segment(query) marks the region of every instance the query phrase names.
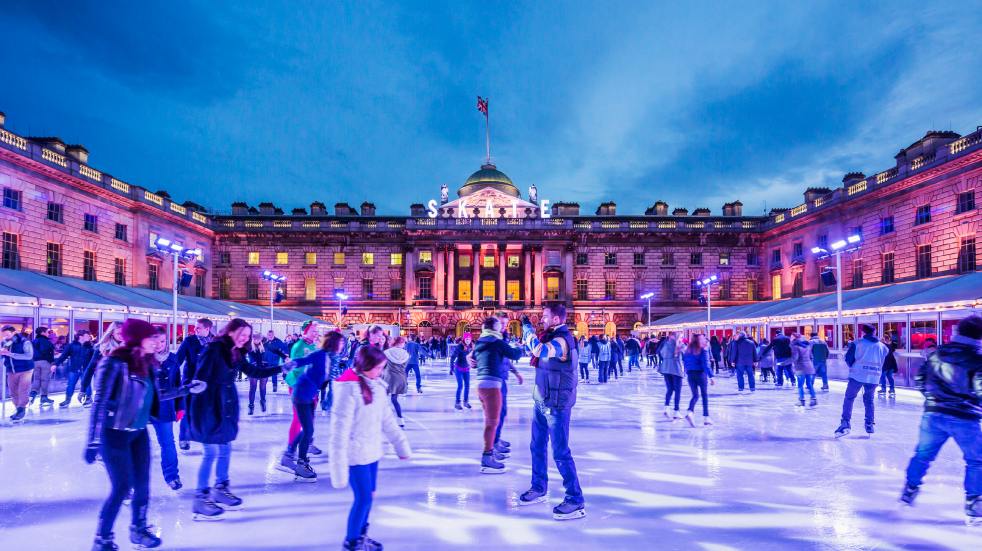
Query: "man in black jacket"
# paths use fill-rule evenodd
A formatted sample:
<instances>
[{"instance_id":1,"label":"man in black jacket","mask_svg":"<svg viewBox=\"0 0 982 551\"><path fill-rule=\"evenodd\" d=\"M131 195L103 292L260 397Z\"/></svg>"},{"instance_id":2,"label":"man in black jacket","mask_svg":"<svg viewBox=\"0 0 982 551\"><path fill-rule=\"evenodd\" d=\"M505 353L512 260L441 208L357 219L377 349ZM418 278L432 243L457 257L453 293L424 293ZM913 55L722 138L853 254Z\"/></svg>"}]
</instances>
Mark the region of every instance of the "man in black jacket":
<instances>
[{"instance_id":1,"label":"man in black jacket","mask_svg":"<svg viewBox=\"0 0 982 551\"><path fill-rule=\"evenodd\" d=\"M792 360L791 339L783 333L778 333L770 344L768 344L758 357L765 357L769 351L773 351L776 377L775 387L783 387L784 376L787 375L791 386L795 387L795 379L791 368Z\"/></svg>"},{"instance_id":2,"label":"man in black jacket","mask_svg":"<svg viewBox=\"0 0 982 551\"><path fill-rule=\"evenodd\" d=\"M927 358L916 374L915 384L925 397L925 411L921 420L919 441L906 472L906 484L900 501L911 506L919 491L919 487L930 465L948 438L953 438L962 450L966 462L965 487L966 495L965 512L967 525L982 525L982 431L979 426L982 419L982 317L974 315L959 322L956 335Z\"/></svg>"},{"instance_id":3,"label":"man in black jacket","mask_svg":"<svg viewBox=\"0 0 982 551\"><path fill-rule=\"evenodd\" d=\"M182 381L185 386L195 379L198 357L206 345L210 342L213 324L209 318L202 318L196 321L194 335L185 337L177 351L177 364L182 370ZM188 450L190 446L189 425L188 411L180 421L179 432L179 445L181 450Z\"/></svg>"},{"instance_id":4,"label":"man in black jacket","mask_svg":"<svg viewBox=\"0 0 982 551\"><path fill-rule=\"evenodd\" d=\"M35 337L32 342L34 354L34 369L30 399L31 405L40 393L41 400L39 405L42 407L51 405L55 402L47 397L50 378L54 370L54 346L48 336L49 330L45 327L39 327L35 333Z\"/></svg>"}]
</instances>

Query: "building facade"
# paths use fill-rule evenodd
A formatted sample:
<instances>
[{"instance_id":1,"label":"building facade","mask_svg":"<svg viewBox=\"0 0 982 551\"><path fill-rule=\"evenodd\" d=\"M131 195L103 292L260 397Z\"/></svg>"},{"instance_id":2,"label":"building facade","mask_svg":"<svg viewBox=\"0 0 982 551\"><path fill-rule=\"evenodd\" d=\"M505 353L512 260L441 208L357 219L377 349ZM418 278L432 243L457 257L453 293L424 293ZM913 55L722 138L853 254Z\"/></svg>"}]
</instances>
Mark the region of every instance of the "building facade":
<instances>
[{"instance_id":1,"label":"building facade","mask_svg":"<svg viewBox=\"0 0 982 551\"><path fill-rule=\"evenodd\" d=\"M517 186L491 163L483 166L463 183L452 198L445 185L438 198L410 206L408 216L378 215L367 200L357 210L342 202L330 208L320 202L286 211L270 203L234 203L230 212L217 214L192 203L177 204L163 192L153 193L88 166L85 149L50 138L24 138L4 128L0 116L0 186L5 194L0 219L4 229L4 268L48 271L140 286L170 287L174 274L150 246L156 236L166 236L204 251L196 263L181 268L194 274L195 285L186 291L223 299L267 305L275 289L260 276L265 269L286 276L280 304L339 324L388 323L422 334L453 334L478 325L491 311L506 310L516 319L526 312L534 319L543 304L560 300L569 306L569 321L580 333L627 332L651 319L699 307L702 291L694 282L713 274L721 281L711 289L713 306L729 306L823 291L820 274L827 264L809 251L849 235L862 234L862 248L846 257L842 275L847 287L885 284L976 269L975 240L979 218L975 195L982 172L982 131L960 136L951 132L931 132L897 154L895 166L869 177L851 172L836 189L808 189L800 206L772 211L768 216L744 216L740 201L727 204L715 215L707 208L685 209L657 201L642 215L618 215L616 203L602 203L593 214L581 214L578 203L542 200L533 185L523 197ZM650 307L638 297L653 292ZM16 248L16 263L7 252Z\"/></svg>"}]
</instances>

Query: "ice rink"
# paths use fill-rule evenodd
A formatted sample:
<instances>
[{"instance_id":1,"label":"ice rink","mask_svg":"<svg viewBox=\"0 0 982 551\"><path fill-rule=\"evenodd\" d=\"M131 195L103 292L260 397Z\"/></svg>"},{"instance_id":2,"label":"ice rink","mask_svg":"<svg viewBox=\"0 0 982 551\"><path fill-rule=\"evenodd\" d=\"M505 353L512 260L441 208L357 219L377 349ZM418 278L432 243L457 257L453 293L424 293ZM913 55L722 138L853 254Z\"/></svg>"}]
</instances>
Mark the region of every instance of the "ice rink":
<instances>
[{"instance_id":1,"label":"ice rink","mask_svg":"<svg viewBox=\"0 0 982 551\"><path fill-rule=\"evenodd\" d=\"M454 382L443 363L424 365L424 394L402 397L414 457L407 463L388 455L381 465L370 534L393 550L479 549L704 549L708 551L782 549L982 549L982 529L963 526L963 461L955 443L949 442L929 473L915 509L902 511L897 505L904 469L915 444L921 406L914 393L902 393L896 402L877 399L877 433L869 439L862 429L862 402L857 399L852 435L836 442L831 436L839 420L843 385L834 383L831 393L820 393L817 409L796 409L797 392L763 384L754 395L737 395L735 379L720 377L710 393L712 428L695 428L663 418L664 381L648 367L607 385L581 385L570 438L586 499L587 518L563 523L552 520L550 508L562 499L562 486L554 467L550 471L550 503L518 508L516 499L529 485L530 384L510 384L509 417L503 436L512 442L513 452L505 475L479 475L482 416L475 386L471 395L474 410L459 412L453 409ZM241 430L232 455L231 488L246 501L243 511L227 513L223 522L193 522L190 508L201 448L179 456L185 488L177 493L165 487L157 462L152 467L150 519L164 539L164 549L262 549L319 550L340 548L351 494L330 488L324 457L312 461L322 478L317 484L301 484L274 468L285 443L290 414L289 398L281 385L279 394L270 394L270 413L246 416L244 394ZM25 424L0 429L0 550L87 550L94 534L98 509L109 488L102 464L86 465L81 458L88 411L74 404L68 410L31 408ZM116 525L117 543L127 550L128 506L124 506ZM326 443L327 417L318 417L319 442Z\"/></svg>"}]
</instances>

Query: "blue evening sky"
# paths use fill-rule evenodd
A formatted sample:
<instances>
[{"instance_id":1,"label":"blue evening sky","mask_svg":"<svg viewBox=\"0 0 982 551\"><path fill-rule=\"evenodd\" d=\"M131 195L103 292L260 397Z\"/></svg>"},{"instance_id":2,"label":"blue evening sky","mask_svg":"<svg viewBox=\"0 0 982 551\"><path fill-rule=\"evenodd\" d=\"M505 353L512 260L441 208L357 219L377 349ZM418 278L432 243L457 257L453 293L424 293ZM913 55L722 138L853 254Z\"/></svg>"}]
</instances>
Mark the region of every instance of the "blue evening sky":
<instances>
[{"instance_id":1,"label":"blue evening sky","mask_svg":"<svg viewBox=\"0 0 982 551\"><path fill-rule=\"evenodd\" d=\"M437 197L444 182L454 193L484 157L484 121L475 106L477 94L490 97L493 160L523 191L534 182L542 199L578 201L588 214L603 200L615 200L621 213L639 213L659 198L675 206L720 208L724 202L741 199L748 214L797 205L806 186L837 186L846 171L876 172L893 166L893 155L932 128L968 133L982 123L982 1L951 2L419 2L171 2L7 0L0 11L0 104L10 130L26 135L54 135L89 147L92 165L127 181L227 212L231 201L272 201L286 210L320 200L326 203L374 201L382 214L408 214L410 204Z\"/></svg>"}]
</instances>

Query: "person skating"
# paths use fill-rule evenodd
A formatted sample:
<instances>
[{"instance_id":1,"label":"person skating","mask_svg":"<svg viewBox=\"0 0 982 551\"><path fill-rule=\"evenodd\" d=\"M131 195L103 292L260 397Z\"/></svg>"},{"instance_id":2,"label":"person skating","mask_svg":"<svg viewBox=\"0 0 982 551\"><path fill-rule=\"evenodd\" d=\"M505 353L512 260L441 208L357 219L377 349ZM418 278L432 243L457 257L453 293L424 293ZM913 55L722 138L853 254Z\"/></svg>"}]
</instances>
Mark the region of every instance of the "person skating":
<instances>
[{"instance_id":1,"label":"person skating","mask_svg":"<svg viewBox=\"0 0 982 551\"><path fill-rule=\"evenodd\" d=\"M718 374L720 370L722 362L722 344L716 335L712 335L709 342L709 347L711 354L712 367L715 374Z\"/></svg>"},{"instance_id":2,"label":"person skating","mask_svg":"<svg viewBox=\"0 0 982 551\"><path fill-rule=\"evenodd\" d=\"M414 374L415 378L415 385L417 394L423 394L422 386L420 366L425 364L425 358L431 353L419 341L419 336L408 339L405 348L409 355L409 359L406 368L407 377L410 372Z\"/></svg>"},{"instance_id":3,"label":"person skating","mask_svg":"<svg viewBox=\"0 0 982 551\"><path fill-rule=\"evenodd\" d=\"M863 392L863 400L865 408L865 427L868 434L874 434L874 402L873 395L880 377L884 361L889 351L887 347L876 338L874 327L865 323L861 327L863 337L850 343L844 360L849 367L849 378L843 404L840 427L835 431L834 436L838 438L848 435L851 429L850 423L854 400L861 389Z\"/></svg>"},{"instance_id":4,"label":"person skating","mask_svg":"<svg viewBox=\"0 0 982 551\"><path fill-rule=\"evenodd\" d=\"M611 362L612 366L617 368L620 376L624 375L623 361L624 353L624 344L619 335L616 335L609 340L611 351Z\"/></svg>"},{"instance_id":5,"label":"person skating","mask_svg":"<svg viewBox=\"0 0 982 551\"><path fill-rule=\"evenodd\" d=\"M815 407L817 404L817 399L814 387L815 373L816 373L812 357L812 345L810 341L797 333L793 333L792 350L793 369L797 379L798 393L798 402L801 407L805 406L804 392L806 385L810 395L809 407Z\"/></svg>"},{"instance_id":6,"label":"person skating","mask_svg":"<svg viewBox=\"0 0 982 551\"><path fill-rule=\"evenodd\" d=\"M630 372L634 368L641 369L639 359L641 352L641 345L637 338L631 335L624 343L625 354L628 359L628 371Z\"/></svg>"},{"instance_id":7,"label":"person skating","mask_svg":"<svg viewBox=\"0 0 982 551\"><path fill-rule=\"evenodd\" d=\"M304 358L316 351L320 344L320 326L311 320L307 320L301 326L301 337L290 346L290 361ZM291 398L293 416L288 431L287 445L277 468L285 472L292 473L296 472L297 468L295 455L302 427L296 407ZM284 382L288 387L291 397L299 377L304 371L285 366L289 370L283 378ZM309 452L314 455L321 455L321 451L311 443L309 447ZM319 391L315 401L319 396Z\"/></svg>"},{"instance_id":8,"label":"person skating","mask_svg":"<svg viewBox=\"0 0 982 551\"><path fill-rule=\"evenodd\" d=\"M450 371L455 377L457 386L456 389L456 396L455 409L460 410L464 407L471 409L469 402L470 370L470 363L468 359L472 352L474 347L471 333L464 331L460 341L454 349L450 363L451 364ZM460 400L463 396L463 402Z\"/></svg>"},{"instance_id":9,"label":"person skating","mask_svg":"<svg viewBox=\"0 0 982 551\"><path fill-rule=\"evenodd\" d=\"M664 416L673 420L681 418L679 407L682 387L683 375L678 338L678 334L671 334L660 343L658 349L660 360L657 370L662 374L666 384L665 409ZM674 408L671 402L674 396Z\"/></svg>"},{"instance_id":10,"label":"person skating","mask_svg":"<svg viewBox=\"0 0 982 551\"><path fill-rule=\"evenodd\" d=\"M384 455L383 437L393 445L400 459L405 460L411 456L411 450L405 431L400 429L387 400L385 386L379 378L388 360L383 352L373 347L361 347L354 359L354 365L339 377L335 389L336 394L331 417L331 428L329 437L330 475L332 487L342 489L350 484L354 497L347 521L344 549L351 551L382 550L382 545L368 537L369 519L374 493L377 487L378 463Z\"/></svg>"},{"instance_id":11,"label":"person skating","mask_svg":"<svg viewBox=\"0 0 982 551\"><path fill-rule=\"evenodd\" d=\"M233 318L223 329L218 338L208 343L199 355L195 375L196 379L207 383L206 391L191 397L189 406L190 420L189 430L191 439L203 445L203 456L198 475L193 511L195 520L216 520L227 509L231 510L239 508L243 500L231 493L229 471L232 441L237 437L240 411L238 394L235 384L239 370L252 377L263 378L280 371L280 367L254 368L249 364L246 358L252 335L252 325L239 318ZM208 483L214 467L216 483L213 487Z\"/></svg>"},{"instance_id":12,"label":"person skating","mask_svg":"<svg viewBox=\"0 0 982 551\"><path fill-rule=\"evenodd\" d=\"M744 392L744 376L747 377L750 392L755 392L755 382L754 365L758 360L756 343L747 336L745 332L740 331L736 339L729 344L728 357L730 364L735 367L738 386L738 392Z\"/></svg>"},{"instance_id":13,"label":"person skating","mask_svg":"<svg viewBox=\"0 0 982 551\"><path fill-rule=\"evenodd\" d=\"M267 366L279 366L285 361L289 359L289 349L283 340L279 339L275 334L273 330L269 330L263 343L264 353L264 361ZM271 377L272 387L272 393L278 392L278 381L279 375L275 374Z\"/></svg>"},{"instance_id":14,"label":"person skating","mask_svg":"<svg viewBox=\"0 0 982 551\"><path fill-rule=\"evenodd\" d=\"M82 400L83 407L90 407L92 390L91 385L95 370L102 358L109 355L114 349L122 344L122 322L113 321L106 329L99 341L94 346L93 354L86 369L81 381L80 400Z\"/></svg>"},{"instance_id":15,"label":"person skating","mask_svg":"<svg viewBox=\"0 0 982 551\"><path fill-rule=\"evenodd\" d=\"M387 391L397 418L398 423L401 428L405 427L401 406L399 402L399 396L405 394L407 389L407 379L406 366L410 358L409 353L405 350L406 342L405 338L400 336L393 339L391 346L384 351L388 361L383 373L383 380L387 386Z\"/></svg>"},{"instance_id":16,"label":"person skating","mask_svg":"<svg viewBox=\"0 0 982 551\"><path fill-rule=\"evenodd\" d=\"M925 397L924 412L921 418L919 440L906 471L906 483L900 499L906 505L913 505L927 470L947 440L953 438L962 451L966 462L964 483L966 524L973 526L982 525L982 431L979 426L982 419L982 317L974 315L959 322L956 335L930 355L919 368L915 376L915 386Z\"/></svg>"},{"instance_id":17,"label":"person skating","mask_svg":"<svg viewBox=\"0 0 982 551\"><path fill-rule=\"evenodd\" d=\"M774 360L774 366L776 374L775 381L775 388L782 388L784 385L784 378L788 378L791 386L794 387L796 382L793 375L792 366L793 361L792 357L791 342L790 338L783 333L778 333L774 338L764 349L760 354L763 356L770 352L773 352Z\"/></svg>"},{"instance_id":18,"label":"person skating","mask_svg":"<svg viewBox=\"0 0 982 551\"><path fill-rule=\"evenodd\" d=\"M30 402L32 406L36 398L40 395L39 407L52 406L55 402L48 397L48 390L51 376L55 369L55 352L54 345L49 337L49 330L45 327L39 327L32 342L34 367L30 397Z\"/></svg>"},{"instance_id":19,"label":"person skating","mask_svg":"<svg viewBox=\"0 0 982 551\"><path fill-rule=\"evenodd\" d=\"M776 376L774 372L774 352L767 349L769 343L765 337L758 346L758 367L760 370L760 378L761 382L768 382L768 375L776 380ZM763 352L767 350L766 354Z\"/></svg>"},{"instance_id":20,"label":"person skating","mask_svg":"<svg viewBox=\"0 0 982 551\"><path fill-rule=\"evenodd\" d=\"M67 367L67 379L65 400L58 404L61 409L69 406L77 386L84 374L86 368L91 359L94 352L94 348L91 342L92 338L90 331L82 329L77 332L72 342L66 346L55 362L55 366L60 366L68 360ZM80 391L79 398L81 403L84 394Z\"/></svg>"},{"instance_id":21,"label":"person skating","mask_svg":"<svg viewBox=\"0 0 982 551\"><path fill-rule=\"evenodd\" d=\"M557 520L571 520L586 516L585 502L578 478L574 459L569 446L569 433L572 410L576 403L577 387L577 351L574 338L566 326L567 311L564 305L557 304L544 307L541 320L545 333L540 340L527 317L522 319L523 331L523 342L530 350L535 369L534 405L531 432L532 480L530 488L519 497L519 506L545 502L548 484L547 449L551 442L553 459L562 478L565 491L564 501L553 509L553 518Z\"/></svg>"},{"instance_id":22,"label":"person skating","mask_svg":"<svg viewBox=\"0 0 982 551\"><path fill-rule=\"evenodd\" d=\"M475 344L474 350L477 372L478 393L484 415L483 446L480 472L484 474L502 474L508 469L495 455L495 437L500 419L502 403L502 385L508 374L508 368L505 364L504 359L515 361L521 357L522 350L508 345L501 332L502 324L498 317L489 317L483 322L481 335Z\"/></svg>"},{"instance_id":23,"label":"person skating","mask_svg":"<svg viewBox=\"0 0 982 551\"><path fill-rule=\"evenodd\" d=\"M701 395L703 415L703 425L707 426L712 425L708 408L708 389L707 384L715 384L709 348L705 336L701 334L695 334L682 355L682 360L690 390L692 394L685 419L691 427L695 427L694 413L696 404Z\"/></svg>"},{"instance_id":24,"label":"person skating","mask_svg":"<svg viewBox=\"0 0 982 551\"><path fill-rule=\"evenodd\" d=\"M207 318L201 318L196 321L193 335L186 336L178 348L177 355L177 361L182 370L182 379L185 384L194 379L199 357L204 348L212 339L213 322ZM190 449L190 441L189 430L190 424L189 411L186 411L179 424L179 448L186 451Z\"/></svg>"},{"instance_id":25,"label":"person skating","mask_svg":"<svg viewBox=\"0 0 982 551\"><path fill-rule=\"evenodd\" d=\"M514 374L519 385L522 385L524 381L523 377L517 369L511 359L505 357L502 362L502 384L501 388L502 398L502 405L494 441L495 458L500 460L510 457L511 447L511 443L501 438L501 435L507 414L508 410L508 381L510 374ZM521 348L521 342L503 330L502 335L503 339L511 345ZM503 328L507 328L509 319L507 312L499 311L496 315L501 322Z\"/></svg>"},{"instance_id":26,"label":"person skating","mask_svg":"<svg viewBox=\"0 0 982 551\"><path fill-rule=\"evenodd\" d=\"M829 387L827 363L830 353L829 347L825 341L818 336L817 332L813 332L811 341L812 358L816 373L816 377L821 377L822 381L821 392L829 392Z\"/></svg>"},{"instance_id":27,"label":"person skating","mask_svg":"<svg viewBox=\"0 0 982 551\"><path fill-rule=\"evenodd\" d=\"M171 400L161 400L157 414L150 418L160 450L160 461L161 471L166 484L175 492L183 487L179 474L179 465L174 433L174 424L184 413L184 398L178 398ZM182 386L182 375L176 359L176 354L170 352L166 329L159 328L155 330L156 347L154 354L155 363L154 374L156 387L161 396L169 396Z\"/></svg>"},{"instance_id":28,"label":"person skating","mask_svg":"<svg viewBox=\"0 0 982 551\"><path fill-rule=\"evenodd\" d=\"M132 490L132 519L129 532L131 542L145 548L154 548L161 545L161 539L153 533L147 523L149 497L150 446L146 428L150 419L158 415L161 402L199 391L205 386L198 382L160 392L156 387L154 374L155 354L159 346L154 327L142 320L130 319L123 324L122 331L123 344L101 360L94 376L94 393L84 458L90 465L101 455L111 483L111 491L100 511L96 536L92 547L93 551L115 551L113 525L125 497Z\"/></svg>"},{"instance_id":29,"label":"person skating","mask_svg":"<svg viewBox=\"0 0 982 551\"><path fill-rule=\"evenodd\" d=\"M578 349L578 361L580 377L581 381L589 384L589 366L591 357L590 350L590 346L584 335L579 338ZM598 379L600 377L598 372Z\"/></svg>"},{"instance_id":30,"label":"person skating","mask_svg":"<svg viewBox=\"0 0 982 551\"><path fill-rule=\"evenodd\" d=\"M28 404L30 399L29 394L32 376L35 368L33 359L34 355L32 343L12 326L8 325L2 328L3 342L0 348L0 355L6 364L7 385L15 410L14 414L9 417L12 422L19 422L25 417Z\"/></svg>"},{"instance_id":31,"label":"person skating","mask_svg":"<svg viewBox=\"0 0 982 551\"><path fill-rule=\"evenodd\" d=\"M606 335L602 335L597 342L599 370L603 375L602 383L607 383L611 374L618 378L618 373L616 367L612 365L612 354L611 345Z\"/></svg>"},{"instance_id":32,"label":"person skating","mask_svg":"<svg viewBox=\"0 0 982 551\"><path fill-rule=\"evenodd\" d=\"M885 339L884 343L887 347L889 351L885 358L879 381L880 389L877 395L884 396L887 394L887 383L889 383L889 395L892 399L896 397L894 380L894 375L899 369L895 354L898 348L898 342L894 339Z\"/></svg>"}]
</instances>

